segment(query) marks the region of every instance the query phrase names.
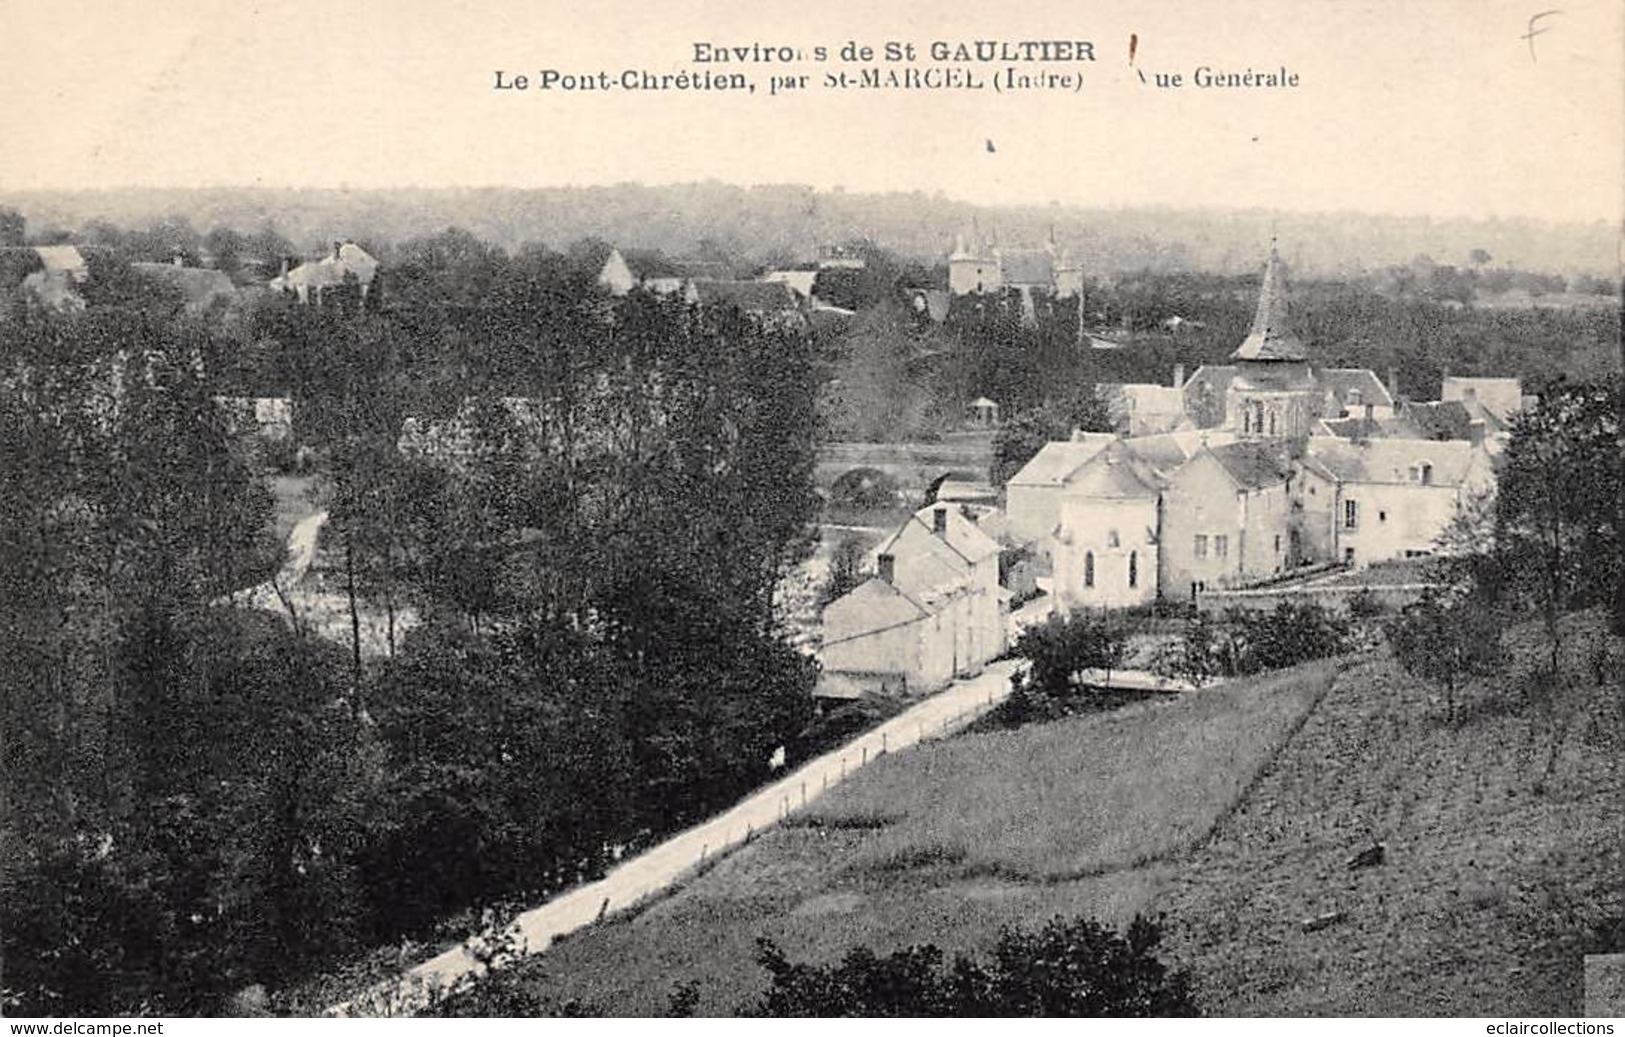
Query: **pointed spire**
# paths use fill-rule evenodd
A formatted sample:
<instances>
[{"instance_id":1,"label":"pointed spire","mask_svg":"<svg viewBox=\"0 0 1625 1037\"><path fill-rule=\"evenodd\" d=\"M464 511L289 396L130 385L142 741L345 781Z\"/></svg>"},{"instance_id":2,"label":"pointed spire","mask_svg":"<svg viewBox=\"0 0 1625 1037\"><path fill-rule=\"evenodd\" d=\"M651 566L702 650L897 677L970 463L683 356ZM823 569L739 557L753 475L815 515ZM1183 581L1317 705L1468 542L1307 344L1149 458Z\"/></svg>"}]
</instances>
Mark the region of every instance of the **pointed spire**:
<instances>
[{"instance_id":1,"label":"pointed spire","mask_svg":"<svg viewBox=\"0 0 1625 1037\"><path fill-rule=\"evenodd\" d=\"M1247 337L1238 349L1231 354L1231 359L1258 360L1302 361L1307 359L1303 343L1291 329L1288 310L1287 287L1275 241L1272 237L1270 252L1265 268L1253 324Z\"/></svg>"}]
</instances>

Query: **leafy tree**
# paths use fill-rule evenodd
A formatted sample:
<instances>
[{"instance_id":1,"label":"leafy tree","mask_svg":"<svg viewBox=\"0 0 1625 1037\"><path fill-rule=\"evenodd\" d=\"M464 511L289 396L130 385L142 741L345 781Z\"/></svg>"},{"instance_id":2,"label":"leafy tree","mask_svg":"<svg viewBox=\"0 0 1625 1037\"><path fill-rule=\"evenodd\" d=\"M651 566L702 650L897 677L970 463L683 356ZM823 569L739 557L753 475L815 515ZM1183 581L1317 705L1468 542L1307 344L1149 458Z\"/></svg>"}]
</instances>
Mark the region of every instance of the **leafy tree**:
<instances>
[{"instance_id":1,"label":"leafy tree","mask_svg":"<svg viewBox=\"0 0 1625 1037\"><path fill-rule=\"evenodd\" d=\"M1620 385L1615 383L1557 384L1541 398L1540 406L1522 413L1514 420L1512 437L1501 460L1495 509L1495 559L1502 572L1521 574L1511 589L1539 612L1547 635L1549 673L1556 675L1563 641L1562 614L1570 609L1595 604L1612 605L1616 628L1625 628L1625 549L1622 545L1620 503L1625 494L1619 458L1625 455L1625 434L1620 421Z\"/></svg>"},{"instance_id":2,"label":"leafy tree","mask_svg":"<svg viewBox=\"0 0 1625 1037\"><path fill-rule=\"evenodd\" d=\"M1002 486L1023 467L1048 443L1069 440L1074 430L1105 432L1111 429L1110 417L1091 387L1062 403L1053 403L1019 414L1001 426L995 436L993 447L994 457L989 477L995 486Z\"/></svg>"},{"instance_id":3,"label":"leafy tree","mask_svg":"<svg viewBox=\"0 0 1625 1037\"><path fill-rule=\"evenodd\" d=\"M1155 955L1162 938L1161 922L1137 916L1122 935L1089 920L1056 918L1035 932L1012 926L1002 932L989 962L958 955L950 965L935 945L913 946L882 957L865 948L854 948L836 965L793 964L770 940L759 940L758 962L770 973L772 984L753 1014L776 1018L823 1017L1189 1017L1198 1014L1186 973L1169 970Z\"/></svg>"},{"instance_id":4,"label":"leafy tree","mask_svg":"<svg viewBox=\"0 0 1625 1037\"><path fill-rule=\"evenodd\" d=\"M1456 717L1456 696L1460 681L1475 675L1495 672L1503 658L1500 640L1500 622L1493 609L1468 596L1453 600L1430 589L1419 601L1407 607L1386 625L1386 636L1396 658L1407 673L1444 687L1446 694L1446 717L1453 723Z\"/></svg>"}]
</instances>

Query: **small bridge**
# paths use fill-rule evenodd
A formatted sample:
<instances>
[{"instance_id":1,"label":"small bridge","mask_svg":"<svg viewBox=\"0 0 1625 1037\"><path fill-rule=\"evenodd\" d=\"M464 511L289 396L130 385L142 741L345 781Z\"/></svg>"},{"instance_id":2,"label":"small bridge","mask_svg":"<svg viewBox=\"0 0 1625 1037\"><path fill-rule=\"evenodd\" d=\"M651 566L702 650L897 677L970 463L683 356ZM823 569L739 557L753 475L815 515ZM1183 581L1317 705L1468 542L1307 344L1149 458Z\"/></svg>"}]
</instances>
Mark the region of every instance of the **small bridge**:
<instances>
[{"instance_id":1,"label":"small bridge","mask_svg":"<svg viewBox=\"0 0 1625 1037\"><path fill-rule=\"evenodd\" d=\"M827 491L844 475L855 470L870 469L883 473L896 480L902 489L919 492L948 472L969 472L978 478L986 478L993 458L991 433L954 434L934 442L880 443L843 442L826 443L819 446L814 481L821 490Z\"/></svg>"}]
</instances>

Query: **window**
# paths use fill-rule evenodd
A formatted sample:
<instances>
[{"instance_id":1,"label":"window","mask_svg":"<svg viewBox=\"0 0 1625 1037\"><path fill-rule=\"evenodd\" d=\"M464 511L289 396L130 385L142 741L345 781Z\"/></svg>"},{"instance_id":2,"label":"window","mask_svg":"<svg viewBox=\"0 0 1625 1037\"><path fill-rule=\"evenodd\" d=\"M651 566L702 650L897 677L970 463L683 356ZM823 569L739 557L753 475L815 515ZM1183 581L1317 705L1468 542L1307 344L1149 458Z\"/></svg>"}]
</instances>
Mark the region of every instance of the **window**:
<instances>
[{"instance_id":1,"label":"window","mask_svg":"<svg viewBox=\"0 0 1625 1037\"><path fill-rule=\"evenodd\" d=\"M1349 391L1347 397L1347 403L1349 408L1359 408L1362 404L1362 394L1360 390L1356 388Z\"/></svg>"},{"instance_id":2,"label":"window","mask_svg":"<svg viewBox=\"0 0 1625 1037\"><path fill-rule=\"evenodd\" d=\"M1196 558L1207 558L1207 553L1208 539L1206 535L1198 534L1194 538L1194 553Z\"/></svg>"},{"instance_id":3,"label":"window","mask_svg":"<svg viewBox=\"0 0 1625 1037\"><path fill-rule=\"evenodd\" d=\"M1353 566L1355 559L1355 549L1351 547L1345 548L1344 555L1344 566Z\"/></svg>"},{"instance_id":4,"label":"window","mask_svg":"<svg viewBox=\"0 0 1625 1037\"><path fill-rule=\"evenodd\" d=\"M1276 416L1273 411L1269 414L1268 421L1268 427L1269 435L1272 436L1276 435Z\"/></svg>"},{"instance_id":5,"label":"window","mask_svg":"<svg viewBox=\"0 0 1625 1037\"><path fill-rule=\"evenodd\" d=\"M1128 563L1128 585L1131 589L1137 587L1138 581L1137 551L1131 551Z\"/></svg>"},{"instance_id":6,"label":"window","mask_svg":"<svg viewBox=\"0 0 1625 1037\"><path fill-rule=\"evenodd\" d=\"M1386 523L1386 510L1379 510L1378 515L1379 523Z\"/></svg>"},{"instance_id":7,"label":"window","mask_svg":"<svg viewBox=\"0 0 1625 1037\"><path fill-rule=\"evenodd\" d=\"M1253 422L1253 432L1263 433L1264 429L1264 405L1262 401L1258 401L1253 404L1254 413Z\"/></svg>"},{"instance_id":8,"label":"window","mask_svg":"<svg viewBox=\"0 0 1625 1037\"><path fill-rule=\"evenodd\" d=\"M1092 552L1086 552L1084 558L1084 565L1083 584L1085 588L1091 588L1095 586L1095 559Z\"/></svg>"},{"instance_id":9,"label":"window","mask_svg":"<svg viewBox=\"0 0 1625 1037\"><path fill-rule=\"evenodd\" d=\"M1227 557L1228 551L1228 535L1216 535L1214 538L1214 555L1221 558Z\"/></svg>"},{"instance_id":10,"label":"window","mask_svg":"<svg viewBox=\"0 0 1625 1037\"><path fill-rule=\"evenodd\" d=\"M1275 554L1279 556L1281 549L1281 539L1278 534L1273 537L1273 549Z\"/></svg>"},{"instance_id":11,"label":"window","mask_svg":"<svg viewBox=\"0 0 1625 1037\"><path fill-rule=\"evenodd\" d=\"M1418 465L1419 476L1419 480L1422 485L1432 485L1433 468L1429 462L1423 461Z\"/></svg>"},{"instance_id":12,"label":"window","mask_svg":"<svg viewBox=\"0 0 1625 1037\"><path fill-rule=\"evenodd\" d=\"M1120 537L1117 528L1109 530L1107 539L1109 547L1116 548L1120 546Z\"/></svg>"},{"instance_id":13,"label":"window","mask_svg":"<svg viewBox=\"0 0 1625 1037\"><path fill-rule=\"evenodd\" d=\"M1357 528L1358 522L1358 515L1357 502L1353 500L1346 500L1344 503L1344 527L1347 529L1353 529Z\"/></svg>"}]
</instances>

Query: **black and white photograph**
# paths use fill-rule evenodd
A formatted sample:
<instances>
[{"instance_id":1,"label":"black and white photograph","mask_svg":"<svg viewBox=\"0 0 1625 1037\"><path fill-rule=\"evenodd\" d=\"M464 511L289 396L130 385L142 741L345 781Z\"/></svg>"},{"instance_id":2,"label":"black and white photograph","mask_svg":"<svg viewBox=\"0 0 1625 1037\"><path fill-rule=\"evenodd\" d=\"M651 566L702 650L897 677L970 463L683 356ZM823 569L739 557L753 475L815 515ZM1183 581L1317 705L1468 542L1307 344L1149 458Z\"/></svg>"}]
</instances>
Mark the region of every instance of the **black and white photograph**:
<instances>
[{"instance_id":1,"label":"black and white photograph","mask_svg":"<svg viewBox=\"0 0 1625 1037\"><path fill-rule=\"evenodd\" d=\"M566 3L561 0L0 0L0 879L0 1015L9 1034L187 1035L198 1019L287 1030L291 1020L512 1020L879 1018L1138 1018L1174 1034L1213 1018L1450 1021L1497 1036L1611 1035L1625 1020L1625 11L1616 0L1123 0Z\"/></svg>"}]
</instances>

